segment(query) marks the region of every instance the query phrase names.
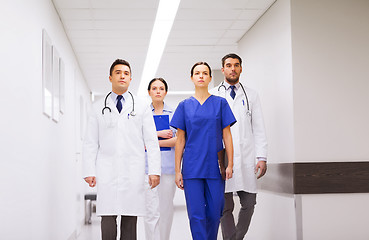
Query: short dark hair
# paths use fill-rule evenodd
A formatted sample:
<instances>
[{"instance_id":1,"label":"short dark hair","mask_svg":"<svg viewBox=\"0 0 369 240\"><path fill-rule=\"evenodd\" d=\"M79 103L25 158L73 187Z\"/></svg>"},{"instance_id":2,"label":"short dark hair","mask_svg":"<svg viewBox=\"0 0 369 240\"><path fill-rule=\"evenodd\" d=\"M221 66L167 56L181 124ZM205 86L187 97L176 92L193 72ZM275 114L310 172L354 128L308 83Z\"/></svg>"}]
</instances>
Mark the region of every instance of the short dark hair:
<instances>
[{"instance_id":1,"label":"short dark hair","mask_svg":"<svg viewBox=\"0 0 369 240\"><path fill-rule=\"evenodd\" d=\"M209 71L209 74L211 78L212 76L212 72L211 68L207 62L198 62L196 63L195 63L191 69L191 77L193 76L193 72L195 67L199 65L204 65L208 67Z\"/></svg>"},{"instance_id":2,"label":"short dark hair","mask_svg":"<svg viewBox=\"0 0 369 240\"><path fill-rule=\"evenodd\" d=\"M153 82L157 81L157 80L162 82L163 83L165 87L165 91L167 92L168 90L168 86L166 81L162 78L156 78L152 79L149 83L148 88L149 91L151 88L151 86Z\"/></svg>"},{"instance_id":3,"label":"short dark hair","mask_svg":"<svg viewBox=\"0 0 369 240\"><path fill-rule=\"evenodd\" d=\"M225 61L225 60L229 58L238 59L240 64L241 65L242 65L242 61L241 57L234 53L232 53L225 55L222 59L222 67L224 67Z\"/></svg>"},{"instance_id":4,"label":"short dark hair","mask_svg":"<svg viewBox=\"0 0 369 240\"><path fill-rule=\"evenodd\" d=\"M116 65L124 65L129 67L130 72L131 74L131 68L129 63L128 62L128 61L121 59L116 59L112 64L110 68L110 76L112 76L112 74L113 70Z\"/></svg>"}]
</instances>

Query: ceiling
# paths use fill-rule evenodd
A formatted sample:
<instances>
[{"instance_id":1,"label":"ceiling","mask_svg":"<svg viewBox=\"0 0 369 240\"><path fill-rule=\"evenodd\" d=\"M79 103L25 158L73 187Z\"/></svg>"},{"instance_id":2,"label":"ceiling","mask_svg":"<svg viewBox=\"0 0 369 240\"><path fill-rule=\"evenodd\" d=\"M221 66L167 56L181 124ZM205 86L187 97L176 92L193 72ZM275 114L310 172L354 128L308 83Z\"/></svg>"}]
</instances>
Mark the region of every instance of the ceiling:
<instances>
[{"instance_id":1,"label":"ceiling","mask_svg":"<svg viewBox=\"0 0 369 240\"><path fill-rule=\"evenodd\" d=\"M132 80L130 88L131 92L137 92L156 15L159 0L59 0L53 0L54 4L63 24L85 78L92 92L96 95L104 94L112 88L108 79L110 65L115 59L122 58L130 62L132 70ZM188 91L194 89L189 77L190 69L195 62L202 61L208 62L213 69L220 69L221 65L220 59L227 53L237 51L237 43L242 37L276 0L182 0L180 5L157 72L156 77L162 77L168 81L170 91Z\"/></svg>"}]
</instances>

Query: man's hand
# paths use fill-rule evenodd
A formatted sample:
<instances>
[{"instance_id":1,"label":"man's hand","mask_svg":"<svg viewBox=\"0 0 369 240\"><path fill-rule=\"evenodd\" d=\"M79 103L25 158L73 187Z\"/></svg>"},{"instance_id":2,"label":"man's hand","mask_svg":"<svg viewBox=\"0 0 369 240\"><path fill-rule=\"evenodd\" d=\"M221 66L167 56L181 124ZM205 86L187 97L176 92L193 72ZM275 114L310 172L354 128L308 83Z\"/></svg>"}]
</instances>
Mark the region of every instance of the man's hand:
<instances>
[{"instance_id":1,"label":"man's hand","mask_svg":"<svg viewBox=\"0 0 369 240\"><path fill-rule=\"evenodd\" d=\"M96 185L96 177L94 176L90 176L83 179L88 183L90 187L95 187Z\"/></svg>"},{"instance_id":2,"label":"man's hand","mask_svg":"<svg viewBox=\"0 0 369 240\"><path fill-rule=\"evenodd\" d=\"M264 176L267 170L267 166L266 161L258 161L258 163L256 165L255 169L255 173L256 175L259 171L259 175L258 173L257 178L258 179Z\"/></svg>"},{"instance_id":3,"label":"man's hand","mask_svg":"<svg viewBox=\"0 0 369 240\"><path fill-rule=\"evenodd\" d=\"M149 175L149 184L151 187L151 189L155 188L158 184L159 186L160 180L160 176L158 175Z\"/></svg>"},{"instance_id":4,"label":"man's hand","mask_svg":"<svg viewBox=\"0 0 369 240\"><path fill-rule=\"evenodd\" d=\"M170 130L162 130L157 132L158 137L164 138L168 139L173 137L173 132Z\"/></svg>"}]
</instances>

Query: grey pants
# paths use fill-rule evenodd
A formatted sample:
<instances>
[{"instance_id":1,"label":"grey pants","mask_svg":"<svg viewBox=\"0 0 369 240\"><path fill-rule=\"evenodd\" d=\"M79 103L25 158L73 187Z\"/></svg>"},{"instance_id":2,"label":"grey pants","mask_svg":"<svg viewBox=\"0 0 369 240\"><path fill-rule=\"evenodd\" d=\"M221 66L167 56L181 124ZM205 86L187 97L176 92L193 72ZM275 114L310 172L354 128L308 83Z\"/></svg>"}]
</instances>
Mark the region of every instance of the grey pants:
<instances>
[{"instance_id":1,"label":"grey pants","mask_svg":"<svg viewBox=\"0 0 369 240\"><path fill-rule=\"evenodd\" d=\"M241 208L238 217L238 221L236 225L235 223L233 213L234 208L233 193L225 193L225 203L223 213L221 220L222 235L224 240L242 240L247 232L249 227L256 203L256 193L250 193L242 191L238 191L237 193L239 197Z\"/></svg>"},{"instance_id":2,"label":"grey pants","mask_svg":"<svg viewBox=\"0 0 369 240\"><path fill-rule=\"evenodd\" d=\"M137 238L137 217L135 216L121 216L120 236L120 240L136 240ZM117 227L116 220L117 216L102 216L101 223L101 228L102 240L116 240L117 236Z\"/></svg>"}]
</instances>

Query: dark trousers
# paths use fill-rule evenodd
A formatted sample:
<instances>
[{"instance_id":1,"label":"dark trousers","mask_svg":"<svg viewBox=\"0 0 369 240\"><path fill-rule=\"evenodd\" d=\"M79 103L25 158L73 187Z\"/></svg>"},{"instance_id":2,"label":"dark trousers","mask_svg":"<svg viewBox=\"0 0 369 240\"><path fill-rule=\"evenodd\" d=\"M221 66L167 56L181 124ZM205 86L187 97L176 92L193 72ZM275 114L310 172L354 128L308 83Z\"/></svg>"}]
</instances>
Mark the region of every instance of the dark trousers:
<instances>
[{"instance_id":1,"label":"dark trousers","mask_svg":"<svg viewBox=\"0 0 369 240\"><path fill-rule=\"evenodd\" d=\"M241 208L238 217L238 221L236 225L235 223L233 213L234 208L233 193L225 193L225 203L223 213L221 220L221 226L223 238L225 240L242 240L247 232L251 221L252 216L254 212L254 207L256 204L256 193L250 193L242 191L238 191L237 193L239 197Z\"/></svg>"},{"instance_id":2,"label":"dark trousers","mask_svg":"<svg viewBox=\"0 0 369 240\"><path fill-rule=\"evenodd\" d=\"M120 240L136 240L137 238L137 217L135 216L121 216L120 233ZM117 236L117 225L116 220L117 216L102 216L101 221L101 228L102 240L116 240Z\"/></svg>"}]
</instances>

